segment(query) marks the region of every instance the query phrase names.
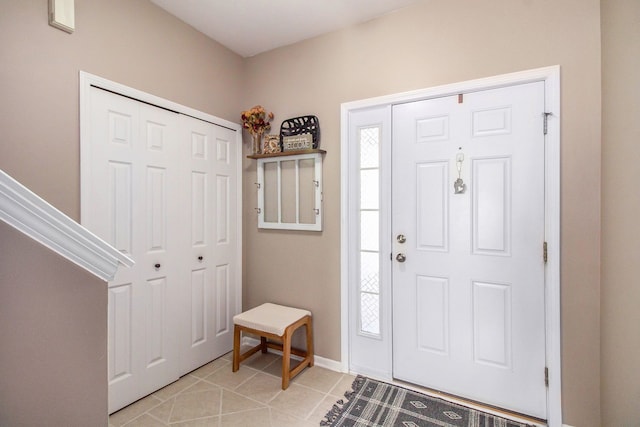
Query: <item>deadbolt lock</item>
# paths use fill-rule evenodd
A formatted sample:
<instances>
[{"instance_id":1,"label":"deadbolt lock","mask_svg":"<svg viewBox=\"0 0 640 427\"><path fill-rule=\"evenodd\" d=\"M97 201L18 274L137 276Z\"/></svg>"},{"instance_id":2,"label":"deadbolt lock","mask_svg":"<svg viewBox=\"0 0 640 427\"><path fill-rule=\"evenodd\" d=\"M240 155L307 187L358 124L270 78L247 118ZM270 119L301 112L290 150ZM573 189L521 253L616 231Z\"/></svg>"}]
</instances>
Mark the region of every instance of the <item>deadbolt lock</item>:
<instances>
[{"instance_id":1,"label":"deadbolt lock","mask_svg":"<svg viewBox=\"0 0 640 427\"><path fill-rule=\"evenodd\" d=\"M397 242L401 244L406 242L406 236L402 234L398 234L400 235L397 235Z\"/></svg>"}]
</instances>

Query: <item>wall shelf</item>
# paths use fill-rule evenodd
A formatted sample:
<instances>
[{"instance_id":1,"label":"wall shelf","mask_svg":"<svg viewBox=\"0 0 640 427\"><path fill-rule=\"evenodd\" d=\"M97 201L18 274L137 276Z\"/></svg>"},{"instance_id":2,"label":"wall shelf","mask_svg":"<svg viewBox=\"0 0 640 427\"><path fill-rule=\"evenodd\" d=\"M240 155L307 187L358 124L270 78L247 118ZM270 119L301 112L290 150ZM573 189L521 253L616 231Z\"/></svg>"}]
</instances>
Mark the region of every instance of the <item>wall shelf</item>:
<instances>
[{"instance_id":1,"label":"wall shelf","mask_svg":"<svg viewBox=\"0 0 640 427\"><path fill-rule=\"evenodd\" d=\"M278 153L260 154L248 155L247 158L252 159L260 159L276 157L280 157L297 155L304 154L326 154L326 150L316 149L312 149L308 150L300 150L280 152Z\"/></svg>"}]
</instances>

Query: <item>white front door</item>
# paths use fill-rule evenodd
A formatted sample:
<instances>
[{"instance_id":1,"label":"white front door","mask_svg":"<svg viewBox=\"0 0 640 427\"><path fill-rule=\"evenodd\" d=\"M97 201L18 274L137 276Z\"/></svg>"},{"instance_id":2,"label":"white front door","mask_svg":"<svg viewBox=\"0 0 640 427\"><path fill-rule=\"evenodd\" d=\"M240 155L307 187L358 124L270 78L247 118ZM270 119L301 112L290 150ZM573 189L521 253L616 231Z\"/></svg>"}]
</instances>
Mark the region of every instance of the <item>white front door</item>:
<instances>
[{"instance_id":1,"label":"white front door","mask_svg":"<svg viewBox=\"0 0 640 427\"><path fill-rule=\"evenodd\" d=\"M393 258L393 374L395 378L544 419L547 415L545 377L545 290L543 253L544 231L544 138L542 124L544 108L544 83L539 82L397 105L393 107L392 211ZM453 185L459 177L461 181L458 194Z\"/></svg>"}]
</instances>

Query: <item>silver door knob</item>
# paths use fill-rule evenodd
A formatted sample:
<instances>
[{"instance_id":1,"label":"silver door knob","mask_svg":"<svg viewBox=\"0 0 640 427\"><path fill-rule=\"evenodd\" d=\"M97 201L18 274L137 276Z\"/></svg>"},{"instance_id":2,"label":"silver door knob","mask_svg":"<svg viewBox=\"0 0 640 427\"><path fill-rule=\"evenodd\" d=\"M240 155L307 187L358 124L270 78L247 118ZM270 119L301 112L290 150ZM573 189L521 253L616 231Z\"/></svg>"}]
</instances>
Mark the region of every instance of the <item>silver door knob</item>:
<instances>
[{"instance_id":1,"label":"silver door knob","mask_svg":"<svg viewBox=\"0 0 640 427\"><path fill-rule=\"evenodd\" d=\"M398 234L400 235L397 235L397 242L401 244L406 242L406 236L402 234Z\"/></svg>"},{"instance_id":2,"label":"silver door knob","mask_svg":"<svg viewBox=\"0 0 640 427\"><path fill-rule=\"evenodd\" d=\"M406 257L405 254L401 253L398 253L396 257L396 260L401 263L404 263L406 261Z\"/></svg>"}]
</instances>

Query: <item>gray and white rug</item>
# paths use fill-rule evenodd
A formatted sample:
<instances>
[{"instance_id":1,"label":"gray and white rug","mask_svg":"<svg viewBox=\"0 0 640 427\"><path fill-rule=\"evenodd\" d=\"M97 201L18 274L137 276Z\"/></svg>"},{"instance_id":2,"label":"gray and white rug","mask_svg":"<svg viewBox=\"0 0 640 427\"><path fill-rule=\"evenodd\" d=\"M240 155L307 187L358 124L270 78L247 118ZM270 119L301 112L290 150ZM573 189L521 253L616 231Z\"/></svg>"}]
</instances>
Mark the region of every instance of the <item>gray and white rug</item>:
<instances>
[{"instance_id":1,"label":"gray and white rug","mask_svg":"<svg viewBox=\"0 0 640 427\"><path fill-rule=\"evenodd\" d=\"M528 427L529 425L498 417L393 385L373 380L359 375L352 384L353 391L345 394L348 402L338 401L322 422L320 426L341 427L365 427L384 426L413 427Z\"/></svg>"}]
</instances>

